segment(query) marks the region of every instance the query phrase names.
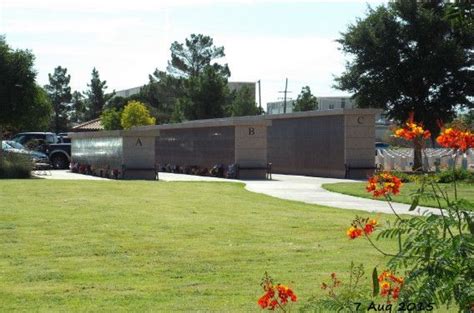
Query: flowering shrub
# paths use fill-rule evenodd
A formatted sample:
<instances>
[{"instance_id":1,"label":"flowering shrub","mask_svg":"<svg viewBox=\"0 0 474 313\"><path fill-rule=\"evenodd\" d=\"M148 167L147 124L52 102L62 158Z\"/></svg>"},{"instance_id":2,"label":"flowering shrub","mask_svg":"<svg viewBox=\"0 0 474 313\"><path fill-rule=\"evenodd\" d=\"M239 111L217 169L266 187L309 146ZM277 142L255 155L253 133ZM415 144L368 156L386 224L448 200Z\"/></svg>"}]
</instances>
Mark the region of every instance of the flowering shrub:
<instances>
[{"instance_id":1,"label":"flowering shrub","mask_svg":"<svg viewBox=\"0 0 474 313\"><path fill-rule=\"evenodd\" d=\"M409 120L405 123L403 127L399 128L394 131L394 137L403 138L407 140L413 140L417 138L421 138L426 139L430 137L431 135L430 131L424 129L422 124L414 121L414 114L411 114Z\"/></svg>"},{"instance_id":2,"label":"flowering shrub","mask_svg":"<svg viewBox=\"0 0 474 313\"><path fill-rule=\"evenodd\" d=\"M424 129L422 123L417 123L414 118L414 113L412 112L409 117L408 121L404 125L403 127L394 130L393 137L402 138L409 141L412 141L414 146L414 150L413 171L420 171L422 168L422 157L423 141L431 136L430 131Z\"/></svg>"},{"instance_id":3,"label":"flowering shrub","mask_svg":"<svg viewBox=\"0 0 474 313\"><path fill-rule=\"evenodd\" d=\"M293 303L297 301L297 297L293 290L286 286L281 284L274 285L271 277L265 272L261 285L265 293L259 298L257 302L259 306L263 309L273 310L278 309L282 311L282 312L286 312L286 307L290 299Z\"/></svg>"},{"instance_id":4,"label":"flowering shrub","mask_svg":"<svg viewBox=\"0 0 474 313\"><path fill-rule=\"evenodd\" d=\"M409 210L413 212L418 206L419 200L424 197L435 199L438 204L436 214L427 211L422 215L408 218L398 215L391 204L390 195L399 193L402 183L395 175L385 172L377 174L370 178L366 189L376 197L384 196L396 217L395 223L389 224L379 232L377 239L386 238L398 238L398 252L387 252L377 246L368 235L372 232L377 224L366 223L370 220L356 217L346 234L352 239L364 236L373 247L382 254L391 258L387 265L390 269L375 277L373 286L378 294L386 298L387 302L400 300L429 304L433 303L437 306L456 303L460 311L468 310L473 304L474 290L471 283L474 276L474 264L472 260L474 253L474 215L467 202L458 198L456 183L455 167L453 167L453 182L454 194L453 198L433 179L427 175L421 176L419 189L413 196L413 201ZM456 156L474 146L473 134L469 131L451 128L443 129L437 140L440 145L453 149ZM414 134L418 136L426 136L419 127L407 122L407 126L412 132L397 130L395 135L412 138ZM392 273L398 268L405 270L406 274L404 279Z\"/></svg>"},{"instance_id":5,"label":"flowering shrub","mask_svg":"<svg viewBox=\"0 0 474 313\"><path fill-rule=\"evenodd\" d=\"M368 192L372 193L374 197L385 196L392 194L396 195L400 192L400 187L403 185L401 179L396 176L391 174L388 172L381 172L369 178L366 189Z\"/></svg>"},{"instance_id":6,"label":"flowering shrub","mask_svg":"<svg viewBox=\"0 0 474 313\"><path fill-rule=\"evenodd\" d=\"M447 128L442 130L440 134L437 138L437 142L442 146L447 148L451 148L459 151L463 153L468 149L474 147L474 135L470 130L463 131L459 129Z\"/></svg>"},{"instance_id":7,"label":"flowering shrub","mask_svg":"<svg viewBox=\"0 0 474 313\"><path fill-rule=\"evenodd\" d=\"M394 223L388 223L382 229L376 219L355 217L345 234L352 240L363 236L379 252L390 259L387 264L387 269L379 275L375 267L372 273L372 292L370 296L368 291L360 282L364 273L362 265L355 267L352 262L349 284L345 284L332 272L330 283L322 283L321 288L328 292L324 299L313 298L300 309L306 311L330 310L340 312L377 311L376 297L383 297L388 305L381 310L410 310L410 304L418 309L431 311L434 306L449 306L455 303L460 312L474 312L474 289L471 281L474 276L474 212L468 208L473 205L458 197L456 186L458 176L453 166L452 180L454 191L454 198L448 196L448 192L440 186L437 180L427 175L421 175L415 182L420 184L418 191L414 195L409 211L417 209L420 198L435 199L438 204L435 213L428 211L420 215L408 217L399 215L391 204L391 195L397 195L403 185L400 178L389 172L378 173L369 178L366 188L375 197L384 197L396 218ZM266 274L262 284L265 293L257 302L262 309L286 311L285 306L289 299L296 302L296 295L285 285L274 285L270 277ZM471 131L449 128L443 129L437 140L440 145L453 149L456 156L470 148L474 148L474 139ZM395 135L414 141L430 136L429 132L424 130L422 126L409 120L404 128L395 131ZM398 240L398 251L386 251L375 244L371 235L377 230L378 234L377 239L394 238ZM404 271L404 277L396 275L395 271Z\"/></svg>"}]
</instances>

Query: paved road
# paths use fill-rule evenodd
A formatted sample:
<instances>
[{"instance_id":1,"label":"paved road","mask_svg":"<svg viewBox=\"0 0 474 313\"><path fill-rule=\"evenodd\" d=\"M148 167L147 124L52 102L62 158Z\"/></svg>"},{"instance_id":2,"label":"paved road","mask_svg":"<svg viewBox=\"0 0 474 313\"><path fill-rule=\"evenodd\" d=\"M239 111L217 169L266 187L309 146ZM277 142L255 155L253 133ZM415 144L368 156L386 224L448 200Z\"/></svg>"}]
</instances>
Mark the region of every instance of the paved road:
<instances>
[{"instance_id":1,"label":"paved road","mask_svg":"<svg viewBox=\"0 0 474 313\"><path fill-rule=\"evenodd\" d=\"M322 185L327 183L348 182L357 182L354 180L340 179L286 175L273 174L273 180L235 180L179 174L165 173L160 172L159 177L161 181L210 181L233 182L240 182L246 184L246 189L252 192L260 193L283 199L305 202L306 203L315 204L344 209L352 209L372 212L393 213L386 202L345 195L328 191L322 188ZM40 176L49 179L82 179L107 180L102 178L71 173L70 171L60 171L56 170L51 172L52 176ZM410 205L394 203L393 206L397 213L404 214L419 214L427 210L437 213L437 210L420 207L416 210L412 212L407 211Z\"/></svg>"}]
</instances>

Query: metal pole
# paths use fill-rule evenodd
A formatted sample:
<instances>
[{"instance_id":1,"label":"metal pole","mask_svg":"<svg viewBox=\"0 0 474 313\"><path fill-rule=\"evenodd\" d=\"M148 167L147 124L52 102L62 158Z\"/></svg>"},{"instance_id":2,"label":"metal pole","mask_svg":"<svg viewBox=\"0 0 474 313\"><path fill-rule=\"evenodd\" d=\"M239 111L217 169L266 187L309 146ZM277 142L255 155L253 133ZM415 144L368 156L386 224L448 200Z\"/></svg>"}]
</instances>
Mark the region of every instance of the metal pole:
<instances>
[{"instance_id":1,"label":"metal pole","mask_svg":"<svg viewBox=\"0 0 474 313\"><path fill-rule=\"evenodd\" d=\"M262 81L258 80L258 84L259 100L259 108L260 112L262 112L261 99L261 82Z\"/></svg>"},{"instance_id":2,"label":"metal pole","mask_svg":"<svg viewBox=\"0 0 474 313\"><path fill-rule=\"evenodd\" d=\"M286 113L287 103L287 92L288 82L288 78L286 78L285 88L284 95L284 112L282 113Z\"/></svg>"}]
</instances>

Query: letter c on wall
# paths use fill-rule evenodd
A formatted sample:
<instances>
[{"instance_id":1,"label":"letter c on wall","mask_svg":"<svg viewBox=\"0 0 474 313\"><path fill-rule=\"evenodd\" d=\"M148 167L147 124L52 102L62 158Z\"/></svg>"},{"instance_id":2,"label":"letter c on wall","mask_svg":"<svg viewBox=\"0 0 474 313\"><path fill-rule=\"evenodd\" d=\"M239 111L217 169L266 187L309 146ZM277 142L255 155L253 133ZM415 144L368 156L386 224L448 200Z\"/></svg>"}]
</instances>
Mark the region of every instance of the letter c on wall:
<instances>
[{"instance_id":1,"label":"letter c on wall","mask_svg":"<svg viewBox=\"0 0 474 313\"><path fill-rule=\"evenodd\" d=\"M363 124L364 122L364 117L363 116L359 116L357 119L358 124Z\"/></svg>"}]
</instances>

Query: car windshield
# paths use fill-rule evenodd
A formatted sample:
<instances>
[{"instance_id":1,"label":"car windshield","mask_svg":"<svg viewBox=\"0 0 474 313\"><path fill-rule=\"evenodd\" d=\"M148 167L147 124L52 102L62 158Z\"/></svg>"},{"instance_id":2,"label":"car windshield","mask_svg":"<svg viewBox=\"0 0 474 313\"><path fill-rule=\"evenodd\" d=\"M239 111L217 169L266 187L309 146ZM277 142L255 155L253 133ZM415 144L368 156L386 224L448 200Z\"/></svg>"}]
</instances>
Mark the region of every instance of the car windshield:
<instances>
[{"instance_id":1,"label":"car windshield","mask_svg":"<svg viewBox=\"0 0 474 313\"><path fill-rule=\"evenodd\" d=\"M17 142L13 141L6 141L7 144L12 147L18 149L26 149L23 145Z\"/></svg>"}]
</instances>

